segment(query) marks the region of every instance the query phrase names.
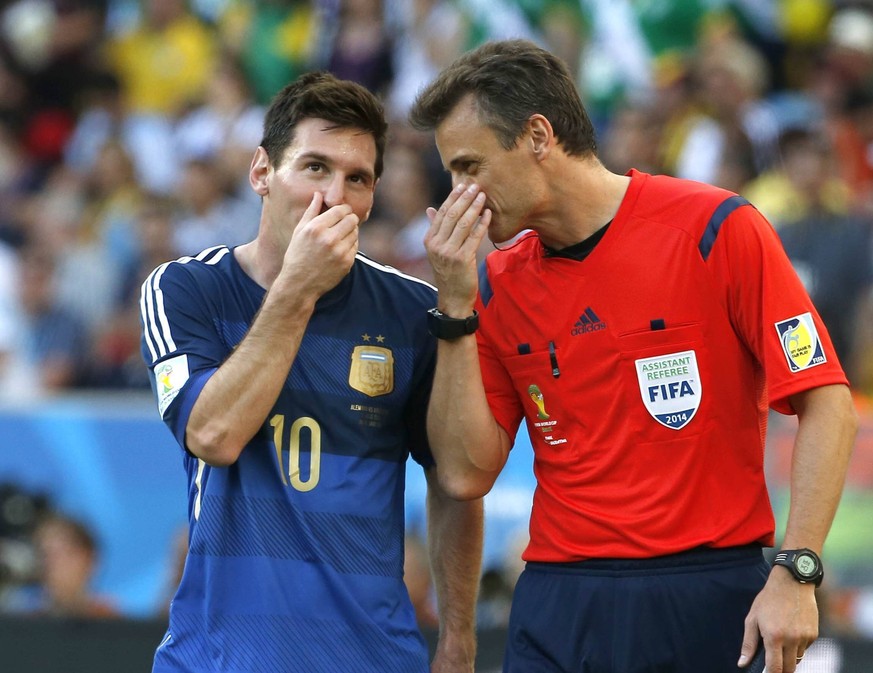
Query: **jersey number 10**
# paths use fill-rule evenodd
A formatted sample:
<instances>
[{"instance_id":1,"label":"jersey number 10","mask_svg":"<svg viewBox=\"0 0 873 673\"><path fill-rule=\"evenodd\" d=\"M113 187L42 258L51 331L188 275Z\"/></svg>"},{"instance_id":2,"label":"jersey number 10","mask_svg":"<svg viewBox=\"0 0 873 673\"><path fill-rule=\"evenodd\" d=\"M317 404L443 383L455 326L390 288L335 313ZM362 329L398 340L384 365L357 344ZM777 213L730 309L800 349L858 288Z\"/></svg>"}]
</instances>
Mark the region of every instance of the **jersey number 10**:
<instances>
[{"instance_id":1,"label":"jersey number 10","mask_svg":"<svg viewBox=\"0 0 873 673\"><path fill-rule=\"evenodd\" d=\"M288 434L288 454L287 476L283 459L285 416L277 413L270 420L270 424L274 429L274 444L283 482L286 486L290 484L295 489L302 492L312 491L318 483L320 476L321 444L321 431L320 426L316 420L310 417L299 417L291 425ZM308 430L310 444L308 453L309 463L308 477L305 481L301 475L300 463L301 459L301 438L304 429Z\"/></svg>"}]
</instances>

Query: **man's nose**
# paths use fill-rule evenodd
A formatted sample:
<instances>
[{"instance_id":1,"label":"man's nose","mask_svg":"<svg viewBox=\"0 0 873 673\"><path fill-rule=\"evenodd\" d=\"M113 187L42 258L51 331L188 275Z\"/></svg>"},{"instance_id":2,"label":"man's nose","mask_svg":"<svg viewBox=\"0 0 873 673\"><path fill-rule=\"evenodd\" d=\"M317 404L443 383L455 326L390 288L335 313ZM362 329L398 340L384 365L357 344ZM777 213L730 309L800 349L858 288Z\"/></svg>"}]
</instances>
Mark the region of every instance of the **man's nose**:
<instances>
[{"instance_id":1,"label":"man's nose","mask_svg":"<svg viewBox=\"0 0 873 673\"><path fill-rule=\"evenodd\" d=\"M331 181L324 193L324 206L328 208L345 203L344 202L344 197L345 179L341 176L336 176Z\"/></svg>"}]
</instances>

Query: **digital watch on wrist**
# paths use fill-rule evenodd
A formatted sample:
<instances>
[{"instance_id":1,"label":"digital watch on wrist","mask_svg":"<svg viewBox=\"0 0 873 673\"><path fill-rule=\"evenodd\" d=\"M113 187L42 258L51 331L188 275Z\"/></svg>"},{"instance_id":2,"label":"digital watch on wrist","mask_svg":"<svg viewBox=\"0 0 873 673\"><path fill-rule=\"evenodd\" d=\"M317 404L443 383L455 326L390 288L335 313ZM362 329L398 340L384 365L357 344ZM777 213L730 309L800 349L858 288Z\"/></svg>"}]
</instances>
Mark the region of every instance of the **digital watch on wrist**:
<instances>
[{"instance_id":1,"label":"digital watch on wrist","mask_svg":"<svg viewBox=\"0 0 873 673\"><path fill-rule=\"evenodd\" d=\"M796 580L801 583L811 583L818 587L823 581L823 567L820 557L810 549L803 548L794 550L782 550L776 554L773 563L788 568Z\"/></svg>"},{"instance_id":2,"label":"digital watch on wrist","mask_svg":"<svg viewBox=\"0 0 873 673\"><path fill-rule=\"evenodd\" d=\"M428 328L430 333L435 337L439 339L450 340L474 333L479 328L479 314L475 309L472 315L465 318L453 318L446 315L436 308L428 310Z\"/></svg>"}]
</instances>

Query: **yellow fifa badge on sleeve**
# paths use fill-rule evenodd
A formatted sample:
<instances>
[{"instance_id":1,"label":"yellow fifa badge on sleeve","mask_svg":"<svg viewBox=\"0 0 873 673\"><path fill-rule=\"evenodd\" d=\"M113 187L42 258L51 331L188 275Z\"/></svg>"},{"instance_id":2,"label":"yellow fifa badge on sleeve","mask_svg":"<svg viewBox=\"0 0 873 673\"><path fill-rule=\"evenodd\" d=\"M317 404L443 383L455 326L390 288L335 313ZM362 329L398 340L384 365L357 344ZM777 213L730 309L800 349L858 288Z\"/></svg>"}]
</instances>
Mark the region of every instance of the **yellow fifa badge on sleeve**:
<instances>
[{"instance_id":1,"label":"yellow fifa badge on sleeve","mask_svg":"<svg viewBox=\"0 0 873 673\"><path fill-rule=\"evenodd\" d=\"M779 322L775 325L790 371L794 373L825 363L827 360L811 313L809 312Z\"/></svg>"},{"instance_id":2,"label":"yellow fifa badge on sleeve","mask_svg":"<svg viewBox=\"0 0 873 673\"><path fill-rule=\"evenodd\" d=\"M371 397L375 397L391 393L394 388L394 357L390 349L377 346L364 345L355 347L351 357L351 365L349 375L349 385L354 389Z\"/></svg>"}]
</instances>

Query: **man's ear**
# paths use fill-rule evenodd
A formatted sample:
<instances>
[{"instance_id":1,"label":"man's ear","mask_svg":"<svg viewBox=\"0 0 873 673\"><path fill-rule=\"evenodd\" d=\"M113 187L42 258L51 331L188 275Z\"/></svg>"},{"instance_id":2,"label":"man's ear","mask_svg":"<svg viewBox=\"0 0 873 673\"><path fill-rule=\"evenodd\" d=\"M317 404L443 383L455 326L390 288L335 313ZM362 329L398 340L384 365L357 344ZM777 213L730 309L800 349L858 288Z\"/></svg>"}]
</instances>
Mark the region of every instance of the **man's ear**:
<instances>
[{"instance_id":1,"label":"man's ear","mask_svg":"<svg viewBox=\"0 0 873 673\"><path fill-rule=\"evenodd\" d=\"M256 150L251 163L249 175L249 181L252 188L259 196L264 197L269 193L268 183L267 179L271 169L269 157L265 149L260 145Z\"/></svg>"},{"instance_id":2,"label":"man's ear","mask_svg":"<svg viewBox=\"0 0 873 673\"><path fill-rule=\"evenodd\" d=\"M533 114L528 121L529 129L529 140L533 152L538 160L542 160L548 157L554 144L554 133L551 125L547 118L540 114Z\"/></svg>"}]
</instances>

